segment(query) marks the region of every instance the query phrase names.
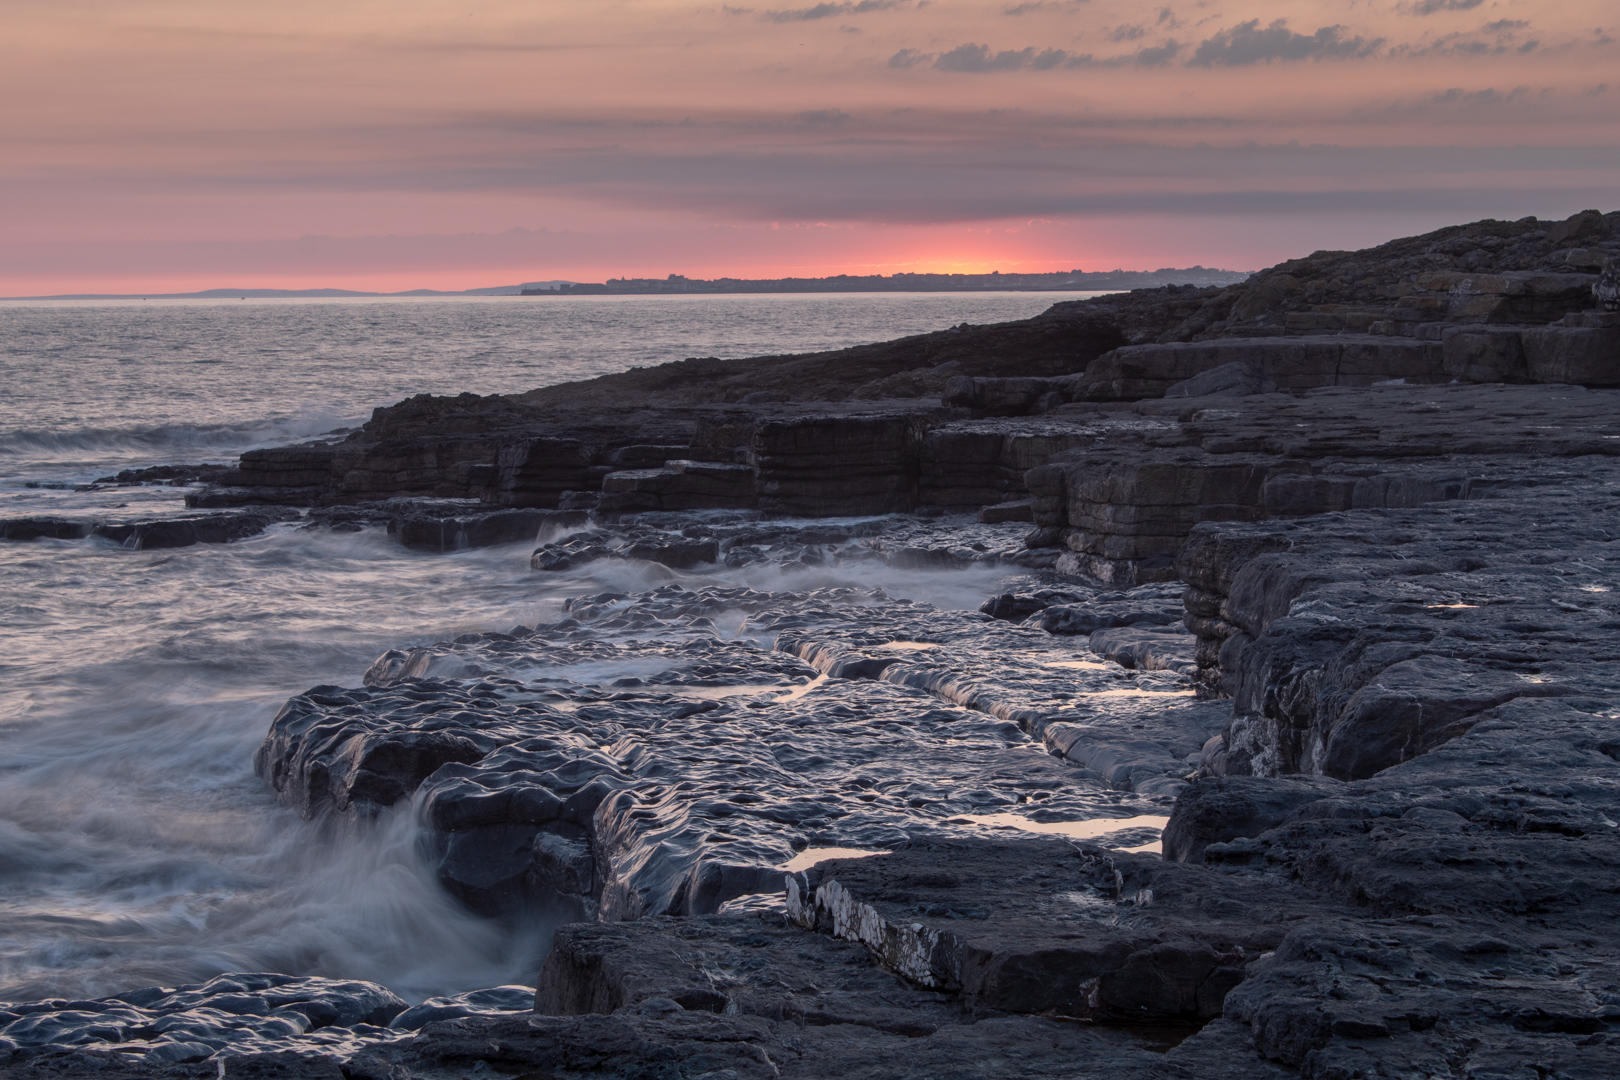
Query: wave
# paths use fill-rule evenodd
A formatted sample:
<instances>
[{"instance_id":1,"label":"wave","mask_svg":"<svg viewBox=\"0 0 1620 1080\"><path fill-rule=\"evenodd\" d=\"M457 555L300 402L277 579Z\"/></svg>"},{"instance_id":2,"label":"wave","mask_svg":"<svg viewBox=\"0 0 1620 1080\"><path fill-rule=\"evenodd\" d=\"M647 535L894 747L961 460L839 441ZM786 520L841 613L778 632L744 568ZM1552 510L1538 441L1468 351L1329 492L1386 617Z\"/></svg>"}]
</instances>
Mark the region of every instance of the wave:
<instances>
[{"instance_id":1,"label":"wave","mask_svg":"<svg viewBox=\"0 0 1620 1080\"><path fill-rule=\"evenodd\" d=\"M95 426L81 428L23 429L0 433L0 455L34 458L103 452L120 453L157 453L188 450L230 452L338 433L363 422L363 418L318 414L208 424L178 423Z\"/></svg>"}]
</instances>

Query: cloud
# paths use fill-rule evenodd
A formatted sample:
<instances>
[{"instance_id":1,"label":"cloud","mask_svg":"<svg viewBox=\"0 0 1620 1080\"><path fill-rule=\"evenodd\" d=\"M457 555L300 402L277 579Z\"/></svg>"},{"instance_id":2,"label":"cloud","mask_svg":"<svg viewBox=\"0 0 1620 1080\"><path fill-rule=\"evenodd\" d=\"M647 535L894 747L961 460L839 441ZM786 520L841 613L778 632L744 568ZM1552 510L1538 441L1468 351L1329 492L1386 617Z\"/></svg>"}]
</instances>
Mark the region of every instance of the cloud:
<instances>
[{"instance_id":1,"label":"cloud","mask_svg":"<svg viewBox=\"0 0 1620 1080\"><path fill-rule=\"evenodd\" d=\"M933 65L941 71L968 71L975 74L985 71L1049 71L1055 68L1122 68L1129 65L1156 68L1170 62L1181 50L1179 43L1170 41L1118 57L1093 57L1092 53L1074 53L1061 49L1006 49L992 53L989 45L961 45L935 58ZM904 69L928 59L927 55L903 48L901 53L911 53L902 60L900 52L889 59L889 66Z\"/></svg>"},{"instance_id":2,"label":"cloud","mask_svg":"<svg viewBox=\"0 0 1620 1080\"><path fill-rule=\"evenodd\" d=\"M905 6L905 0L841 0L841 2L823 2L810 7L766 12L760 16L761 20L782 23L817 20L831 17L855 15L894 9Z\"/></svg>"},{"instance_id":3,"label":"cloud","mask_svg":"<svg viewBox=\"0 0 1620 1080\"><path fill-rule=\"evenodd\" d=\"M1086 0L1043 0L1027 0L1016 4L1008 4L1003 7L1003 14L1011 16L1017 16L1043 9L1050 9L1073 8L1089 1Z\"/></svg>"},{"instance_id":4,"label":"cloud","mask_svg":"<svg viewBox=\"0 0 1620 1080\"><path fill-rule=\"evenodd\" d=\"M1155 67L1166 65L1182 51L1183 45L1172 39L1159 46L1145 47L1133 53L1100 58L1090 54L1078 54L1055 48L1041 49L1030 47L993 51L987 44L967 43L941 54L926 53L915 49L902 49L889 58L888 67L909 68L931 62L936 70L971 74L1027 70L1043 71L1056 69L1107 68L1131 66Z\"/></svg>"},{"instance_id":5,"label":"cloud","mask_svg":"<svg viewBox=\"0 0 1620 1080\"><path fill-rule=\"evenodd\" d=\"M1346 27L1336 25L1320 28L1312 35L1299 34L1287 29L1286 20L1278 19L1262 30L1257 18L1218 33L1200 44L1189 62L1191 66L1239 66L1282 60L1359 58L1370 55L1384 42L1382 38L1368 40L1362 37L1344 37Z\"/></svg>"},{"instance_id":6,"label":"cloud","mask_svg":"<svg viewBox=\"0 0 1620 1080\"><path fill-rule=\"evenodd\" d=\"M1475 91L1466 91L1461 88L1452 88L1429 97L1431 103L1442 104L1483 105L1487 106L1508 103L1527 96L1529 92L1529 87L1520 86L1504 94L1492 88Z\"/></svg>"},{"instance_id":7,"label":"cloud","mask_svg":"<svg viewBox=\"0 0 1620 1080\"><path fill-rule=\"evenodd\" d=\"M1470 10L1481 5L1484 0L1412 0L1412 2L1397 4L1397 10L1416 16L1425 16L1446 11Z\"/></svg>"},{"instance_id":8,"label":"cloud","mask_svg":"<svg viewBox=\"0 0 1620 1080\"><path fill-rule=\"evenodd\" d=\"M1115 27L1108 37L1111 41L1118 42L1140 39L1148 34L1148 28L1139 24L1133 25L1123 25Z\"/></svg>"},{"instance_id":9,"label":"cloud","mask_svg":"<svg viewBox=\"0 0 1620 1080\"><path fill-rule=\"evenodd\" d=\"M1161 46L1144 48L1137 53L1132 61L1137 65L1149 67L1166 65L1179 54L1183 46L1172 38Z\"/></svg>"},{"instance_id":10,"label":"cloud","mask_svg":"<svg viewBox=\"0 0 1620 1080\"><path fill-rule=\"evenodd\" d=\"M810 110L797 113L794 118L802 124L808 126L839 126L847 122L851 116L839 109L833 109Z\"/></svg>"},{"instance_id":11,"label":"cloud","mask_svg":"<svg viewBox=\"0 0 1620 1080\"><path fill-rule=\"evenodd\" d=\"M1514 47L1513 42L1521 30L1530 27L1529 21L1504 19L1484 24L1478 32L1453 32L1428 39L1419 44L1402 44L1390 47L1387 54L1392 57L1463 56L1468 57L1506 54L1510 49L1525 55L1541 47L1540 39L1531 39ZM1488 41L1479 35L1493 35Z\"/></svg>"},{"instance_id":12,"label":"cloud","mask_svg":"<svg viewBox=\"0 0 1620 1080\"><path fill-rule=\"evenodd\" d=\"M1018 50L1005 50L993 54L988 46L969 43L960 46L937 57L933 66L941 70L961 72L983 72L1016 70L1034 65L1037 54L1033 46Z\"/></svg>"}]
</instances>

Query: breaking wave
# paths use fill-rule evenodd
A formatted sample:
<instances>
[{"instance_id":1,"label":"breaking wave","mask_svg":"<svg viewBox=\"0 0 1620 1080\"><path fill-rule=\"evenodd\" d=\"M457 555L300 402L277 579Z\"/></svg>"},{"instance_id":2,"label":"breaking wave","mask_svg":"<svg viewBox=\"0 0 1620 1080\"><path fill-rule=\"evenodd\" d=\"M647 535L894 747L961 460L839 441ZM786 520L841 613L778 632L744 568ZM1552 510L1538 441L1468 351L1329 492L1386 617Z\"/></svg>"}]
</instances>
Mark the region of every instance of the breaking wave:
<instances>
[{"instance_id":1,"label":"breaking wave","mask_svg":"<svg viewBox=\"0 0 1620 1080\"><path fill-rule=\"evenodd\" d=\"M335 433L362 423L364 418L318 414L275 418L247 423L128 425L66 429L21 429L0 434L0 454L31 457L139 453L159 455L167 452L210 451L234 453L257 446L272 445Z\"/></svg>"}]
</instances>

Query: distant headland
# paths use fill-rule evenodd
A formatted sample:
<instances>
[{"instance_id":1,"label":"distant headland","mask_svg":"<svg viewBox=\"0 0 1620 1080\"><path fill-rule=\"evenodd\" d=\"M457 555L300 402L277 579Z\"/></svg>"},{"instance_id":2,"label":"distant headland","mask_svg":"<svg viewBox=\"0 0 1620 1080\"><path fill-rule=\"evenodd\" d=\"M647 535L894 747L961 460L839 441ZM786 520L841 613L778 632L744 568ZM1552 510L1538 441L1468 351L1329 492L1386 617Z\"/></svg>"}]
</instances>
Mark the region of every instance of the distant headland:
<instances>
[{"instance_id":1,"label":"distant headland","mask_svg":"<svg viewBox=\"0 0 1620 1080\"><path fill-rule=\"evenodd\" d=\"M1223 286L1240 283L1249 277L1249 272L1196 267L1184 269L1164 268L1152 271L1073 271L1006 275L998 271L980 274L897 273L892 275L840 275L816 278L742 279L736 278L694 279L673 273L665 278L615 278L603 283L551 283L522 289L521 296L545 296L743 293L933 292L1010 291L1119 291L1168 285Z\"/></svg>"},{"instance_id":2,"label":"distant headland","mask_svg":"<svg viewBox=\"0 0 1620 1080\"><path fill-rule=\"evenodd\" d=\"M219 288L179 293L85 293L0 298L4 300L199 300L222 299L329 299L399 297L638 295L759 293L1051 291L1122 291L1168 285L1225 286L1243 282L1250 273L1194 266L1186 269L1164 268L1152 271L1060 272L1021 274L943 274L843 275L815 278L741 279L737 278L695 279L673 273L665 278L620 278L601 283L582 283L559 279L454 291L423 289L383 293L330 288L292 289L256 288Z\"/></svg>"}]
</instances>

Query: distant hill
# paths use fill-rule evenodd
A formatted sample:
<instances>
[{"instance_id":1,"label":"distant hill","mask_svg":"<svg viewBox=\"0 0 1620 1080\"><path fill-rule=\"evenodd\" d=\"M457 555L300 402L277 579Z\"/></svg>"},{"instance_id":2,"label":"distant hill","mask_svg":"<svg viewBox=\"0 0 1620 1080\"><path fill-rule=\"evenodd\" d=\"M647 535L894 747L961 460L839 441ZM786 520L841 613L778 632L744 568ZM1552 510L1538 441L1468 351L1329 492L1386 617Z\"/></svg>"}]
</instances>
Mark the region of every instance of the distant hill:
<instances>
[{"instance_id":1,"label":"distant hill","mask_svg":"<svg viewBox=\"0 0 1620 1080\"><path fill-rule=\"evenodd\" d=\"M1165 268L1153 271L1063 272L1024 274L947 274L901 273L890 275L841 275L817 278L741 279L735 278L693 279L673 274L665 278L611 279L604 283L574 283L536 287L525 286L522 296L635 295L726 293L947 292L998 291L1120 291L1169 285L1222 286L1240 283L1250 277L1248 272L1195 267L1184 269Z\"/></svg>"}]
</instances>

